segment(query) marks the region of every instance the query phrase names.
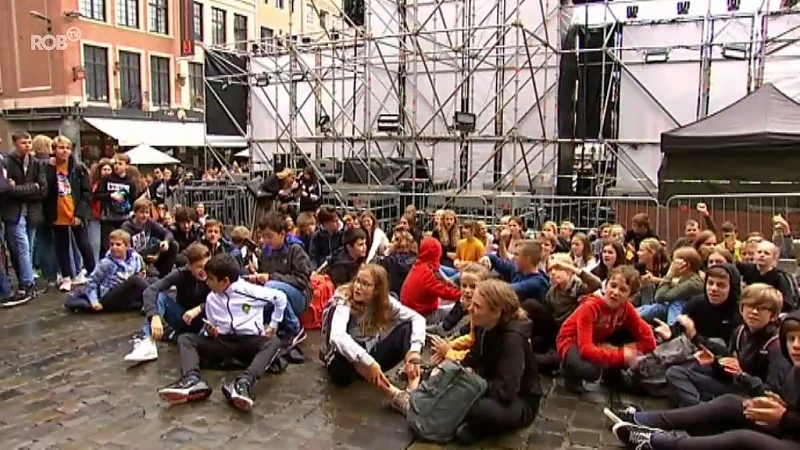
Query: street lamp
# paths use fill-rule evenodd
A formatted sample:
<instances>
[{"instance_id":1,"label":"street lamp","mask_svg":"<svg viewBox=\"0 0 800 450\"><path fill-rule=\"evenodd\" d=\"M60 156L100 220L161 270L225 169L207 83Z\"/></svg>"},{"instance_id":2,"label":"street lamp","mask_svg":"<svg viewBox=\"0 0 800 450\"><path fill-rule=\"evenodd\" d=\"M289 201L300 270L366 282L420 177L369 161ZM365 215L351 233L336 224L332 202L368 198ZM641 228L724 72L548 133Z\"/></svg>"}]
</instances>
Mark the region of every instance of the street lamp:
<instances>
[{"instance_id":1,"label":"street lamp","mask_svg":"<svg viewBox=\"0 0 800 450\"><path fill-rule=\"evenodd\" d=\"M45 21L47 24L47 30L49 34L52 30L52 21L49 17L42 13L34 10L32 10L28 12L32 17Z\"/></svg>"}]
</instances>

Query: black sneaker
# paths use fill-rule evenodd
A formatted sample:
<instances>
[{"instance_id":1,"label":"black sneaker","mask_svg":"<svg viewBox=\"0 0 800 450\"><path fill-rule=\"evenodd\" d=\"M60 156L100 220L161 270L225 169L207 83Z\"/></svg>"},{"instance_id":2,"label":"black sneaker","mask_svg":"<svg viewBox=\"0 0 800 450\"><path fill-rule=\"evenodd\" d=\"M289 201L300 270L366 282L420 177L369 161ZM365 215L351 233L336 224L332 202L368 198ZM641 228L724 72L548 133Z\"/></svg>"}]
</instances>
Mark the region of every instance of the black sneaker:
<instances>
[{"instance_id":1,"label":"black sneaker","mask_svg":"<svg viewBox=\"0 0 800 450\"><path fill-rule=\"evenodd\" d=\"M254 403L251 393L251 385L244 377L240 377L234 380L223 383L222 392L225 397L233 406L242 411L249 411L252 407Z\"/></svg>"},{"instance_id":2,"label":"black sneaker","mask_svg":"<svg viewBox=\"0 0 800 450\"><path fill-rule=\"evenodd\" d=\"M586 386L584 380L576 378L569 377L565 375L563 378L564 386L568 391L579 395L583 394L587 392Z\"/></svg>"},{"instance_id":3,"label":"black sneaker","mask_svg":"<svg viewBox=\"0 0 800 450\"><path fill-rule=\"evenodd\" d=\"M30 284L22 289L23 294L30 299L37 297L38 293L35 284Z\"/></svg>"},{"instance_id":4,"label":"black sneaker","mask_svg":"<svg viewBox=\"0 0 800 450\"><path fill-rule=\"evenodd\" d=\"M639 425L635 419L635 414L642 409L634 405L625 405L615 408L604 408L604 413L608 419L615 423L620 423L622 422Z\"/></svg>"},{"instance_id":5,"label":"black sneaker","mask_svg":"<svg viewBox=\"0 0 800 450\"><path fill-rule=\"evenodd\" d=\"M637 425L625 422L620 422L613 426L612 431L618 439L630 449L635 450L652 450L651 441L651 437L657 431L650 428Z\"/></svg>"},{"instance_id":6,"label":"black sneaker","mask_svg":"<svg viewBox=\"0 0 800 450\"><path fill-rule=\"evenodd\" d=\"M304 328L301 326L297 333L292 334L288 333L282 338L282 348L286 349L290 349L295 347L306 340L308 336Z\"/></svg>"},{"instance_id":7,"label":"black sneaker","mask_svg":"<svg viewBox=\"0 0 800 450\"><path fill-rule=\"evenodd\" d=\"M32 296L26 295L26 291L19 291L7 297L0 300L0 305L4 308L10 308L22 305L28 302L32 299Z\"/></svg>"},{"instance_id":8,"label":"black sneaker","mask_svg":"<svg viewBox=\"0 0 800 450\"><path fill-rule=\"evenodd\" d=\"M206 383L196 376L188 376L166 387L159 390L159 396L165 401L171 404L180 404L195 401L205 400L211 395L212 389Z\"/></svg>"}]
</instances>

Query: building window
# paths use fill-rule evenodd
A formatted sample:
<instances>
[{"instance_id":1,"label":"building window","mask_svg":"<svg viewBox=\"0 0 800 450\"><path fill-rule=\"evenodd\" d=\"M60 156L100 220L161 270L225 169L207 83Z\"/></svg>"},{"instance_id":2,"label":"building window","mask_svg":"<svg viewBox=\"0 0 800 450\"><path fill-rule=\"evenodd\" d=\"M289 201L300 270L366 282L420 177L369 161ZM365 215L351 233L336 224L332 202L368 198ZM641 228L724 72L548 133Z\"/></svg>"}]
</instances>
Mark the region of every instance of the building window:
<instances>
[{"instance_id":1,"label":"building window","mask_svg":"<svg viewBox=\"0 0 800 450\"><path fill-rule=\"evenodd\" d=\"M306 5L306 21L308 26L312 26L315 25L316 19L316 12L314 6L311 2L307 2Z\"/></svg>"},{"instance_id":2,"label":"building window","mask_svg":"<svg viewBox=\"0 0 800 450\"><path fill-rule=\"evenodd\" d=\"M84 63L85 77L86 95L88 101L104 102L108 102L109 98L108 65L108 50L107 48L84 45Z\"/></svg>"},{"instance_id":3,"label":"building window","mask_svg":"<svg viewBox=\"0 0 800 450\"><path fill-rule=\"evenodd\" d=\"M203 4L196 2L193 5L194 32L194 40L202 42L204 33L203 20Z\"/></svg>"},{"instance_id":4,"label":"building window","mask_svg":"<svg viewBox=\"0 0 800 450\"><path fill-rule=\"evenodd\" d=\"M139 28L139 0L117 0L116 4L117 10L117 24L122 26L134 28Z\"/></svg>"},{"instance_id":5,"label":"building window","mask_svg":"<svg viewBox=\"0 0 800 450\"><path fill-rule=\"evenodd\" d=\"M189 63L189 79L191 95L191 108L202 108L203 106L204 91L203 70L204 72L203 64L199 63Z\"/></svg>"},{"instance_id":6,"label":"building window","mask_svg":"<svg viewBox=\"0 0 800 450\"><path fill-rule=\"evenodd\" d=\"M279 9L285 9L285 0L276 0L276 7Z\"/></svg>"},{"instance_id":7,"label":"building window","mask_svg":"<svg viewBox=\"0 0 800 450\"><path fill-rule=\"evenodd\" d=\"M211 8L212 15L211 19L212 29L212 45L223 45L226 41L226 11L216 8Z\"/></svg>"},{"instance_id":8,"label":"building window","mask_svg":"<svg viewBox=\"0 0 800 450\"><path fill-rule=\"evenodd\" d=\"M120 106L123 108L131 108L140 109L142 105L140 54L131 52L119 51L119 58L120 88Z\"/></svg>"},{"instance_id":9,"label":"building window","mask_svg":"<svg viewBox=\"0 0 800 450\"><path fill-rule=\"evenodd\" d=\"M79 11L83 17L100 21L106 21L106 7L105 0L80 0Z\"/></svg>"},{"instance_id":10,"label":"building window","mask_svg":"<svg viewBox=\"0 0 800 450\"><path fill-rule=\"evenodd\" d=\"M151 32L163 34L168 34L168 0L149 0L149 22Z\"/></svg>"},{"instance_id":11,"label":"building window","mask_svg":"<svg viewBox=\"0 0 800 450\"><path fill-rule=\"evenodd\" d=\"M170 59L162 57L150 56L151 84L150 98L152 106L170 106Z\"/></svg>"},{"instance_id":12,"label":"building window","mask_svg":"<svg viewBox=\"0 0 800 450\"><path fill-rule=\"evenodd\" d=\"M261 27L260 32L260 39L261 43L262 51L266 53L271 53L275 51L274 46L274 30L266 27Z\"/></svg>"},{"instance_id":13,"label":"building window","mask_svg":"<svg viewBox=\"0 0 800 450\"><path fill-rule=\"evenodd\" d=\"M238 50L247 51L247 17L239 14L234 14L234 40L236 43L236 47Z\"/></svg>"}]
</instances>

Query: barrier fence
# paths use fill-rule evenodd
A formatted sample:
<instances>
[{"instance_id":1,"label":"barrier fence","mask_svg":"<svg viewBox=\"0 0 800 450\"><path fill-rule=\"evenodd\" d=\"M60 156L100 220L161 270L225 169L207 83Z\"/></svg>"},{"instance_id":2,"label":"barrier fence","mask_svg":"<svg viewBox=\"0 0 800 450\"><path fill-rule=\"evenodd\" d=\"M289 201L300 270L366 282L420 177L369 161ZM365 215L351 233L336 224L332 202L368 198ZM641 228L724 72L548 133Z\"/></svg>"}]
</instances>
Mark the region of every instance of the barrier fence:
<instances>
[{"instance_id":1,"label":"barrier fence","mask_svg":"<svg viewBox=\"0 0 800 450\"><path fill-rule=\"evenodd\" d=\"M791 224L800 224L800 193L775 194L771 193L702 195L675 195L661 205L656 198L644 196L572 196L461 192L451 190L426 193L405 193L387 189L340 189L334 184L335 191L323 195L323 202L354 213L360 213L369 210L376 216L379 226L388 231L395 225L407 206L413 204L419 212L418 225L423 229L430 229L433 215L438 209L452 209L460 220L479 220L495 226L503 216L520 216L528 229L539 229L547 221L561 222L567 220L573 222L578 230L586 231L605 223L620 223L629 228L633 216L639 213L647 213L655 233L668 242L673 242L683 235L686 221L692 219L703 225L703 219L696 207L698 203L705 203L718 232L724 222L729 221L735 224L741 237L745 237L748 233L758 231L770 237L774 216L780 214ZM173 193L173 203L193 206L203 202L209 216L218 218L228 225L252 225L255 217L255 200L250 190L243 184L217 184L178 186Z\"/></svg>"}]
</instances>

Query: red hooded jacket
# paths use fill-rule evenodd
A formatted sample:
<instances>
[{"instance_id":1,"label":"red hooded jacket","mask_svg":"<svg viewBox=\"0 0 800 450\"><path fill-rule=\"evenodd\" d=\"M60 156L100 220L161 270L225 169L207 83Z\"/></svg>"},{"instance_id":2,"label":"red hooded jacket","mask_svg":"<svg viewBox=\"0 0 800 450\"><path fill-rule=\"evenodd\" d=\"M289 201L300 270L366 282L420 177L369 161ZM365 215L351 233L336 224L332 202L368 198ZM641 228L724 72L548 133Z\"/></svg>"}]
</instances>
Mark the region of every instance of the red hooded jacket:
<instances>
[{"instance_id":1,"label":"red hooded jacket","mask_svg":"<svg viewBox=\"0 0 800 450\"><path fill-rule=\"evenodd\" d=\"M402 287L400 294L400 301L404 305L423 315L431 313L438 309L440 299L457 301L461 295L460 290L444 279L440 272L440 261L442 254L441 244L435 238L429 237L423 239L420 245L418 258L412 267Z\"/></svg>"},{"instance_id":2,"label":"red hooded jacket","mask_svg":"<svg viewBox=\"0 0 800 450\"><path fill-rule=\"evenodd\" d=\"M575 345L581 358L591 363L605 367L623 367L625 363L623 348L606 348L601 346L609 337L621 329L627 330L633 338L636 349L643 354L651 353L656 348L656 341L651 327L640 317L632 304L628 301L615 309L611 309L601 297L596 295L590 295L583 298L579 306L562 325L556 340L557 351L563 361L571 346Z\"/></svg>"}]
</instances>

